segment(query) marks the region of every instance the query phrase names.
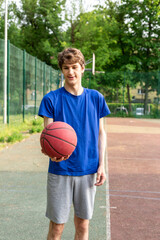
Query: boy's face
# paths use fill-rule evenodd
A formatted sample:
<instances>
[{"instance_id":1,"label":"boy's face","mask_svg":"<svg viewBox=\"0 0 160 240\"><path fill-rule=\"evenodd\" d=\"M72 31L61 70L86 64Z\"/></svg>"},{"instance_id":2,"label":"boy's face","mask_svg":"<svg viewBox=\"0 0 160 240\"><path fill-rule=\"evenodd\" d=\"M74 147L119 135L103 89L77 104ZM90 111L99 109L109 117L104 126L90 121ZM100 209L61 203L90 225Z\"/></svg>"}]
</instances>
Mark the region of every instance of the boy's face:
<instances>
[{"instance_id":1,"label":"boy's face","mask_svg":"<svg viewBox=\"0 0 160 240\"><path fill-rule=\"evenodd\" d=\"M62 65L62 71L64 75L65 81L66 84L74 86L72 85L75 85L81 83L81 78L85 68L83 67L78 63L69 64L66 63Z\"/></svg>"}]
</instances>

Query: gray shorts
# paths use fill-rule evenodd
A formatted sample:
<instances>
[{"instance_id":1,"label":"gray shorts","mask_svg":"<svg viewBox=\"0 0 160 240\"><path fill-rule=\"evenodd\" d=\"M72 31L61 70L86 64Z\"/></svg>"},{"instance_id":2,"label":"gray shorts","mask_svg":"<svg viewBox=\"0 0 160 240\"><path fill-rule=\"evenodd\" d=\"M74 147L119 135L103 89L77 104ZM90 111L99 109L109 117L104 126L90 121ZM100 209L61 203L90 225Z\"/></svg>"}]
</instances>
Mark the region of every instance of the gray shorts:
<instances>
[{"instance_id":1,"label":"gray shorts","mask_svg":"<svg viewBox=\"0 0 160 240\"><path fill-rule=\"evenodd\" d=\"M58 224L66 223L69 217L70 208L73 202L75 214L78 217L84 219L91 219L93 214L95 194L96 192L96 186L94 186L96 179L96 174L93 174L81 176L65 176L48 173L47 192L47 205L46 216L52 221Z\"/></svg>"}]
</instances>

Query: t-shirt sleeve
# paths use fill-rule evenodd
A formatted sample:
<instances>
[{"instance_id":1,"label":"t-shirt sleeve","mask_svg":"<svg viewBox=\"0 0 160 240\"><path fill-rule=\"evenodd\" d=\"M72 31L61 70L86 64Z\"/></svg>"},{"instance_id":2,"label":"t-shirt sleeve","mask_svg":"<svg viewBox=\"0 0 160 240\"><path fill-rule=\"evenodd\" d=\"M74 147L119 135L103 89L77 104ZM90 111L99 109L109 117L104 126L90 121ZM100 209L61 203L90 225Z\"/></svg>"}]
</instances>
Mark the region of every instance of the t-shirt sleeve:
<instances>
[{"instance_id":1,"label":"t-shirt sleeve","mask_svg":"<svg viewBox=\"0 0 160 240\"><path fill-rule=\"evenodd\" d=\"M50 94L48 94L44 96L42 100L40 105L38 115L41 117L45 117L43 116L50 118L54 118L54 106L53 99L50 99L52 98L48 95Z\"/></svg>"},{"instance_id":2,"label":"t-shirt sleeve","mask_svg":"<svg viewBox=\"0 0 160 240\"><path fill-rule=\"evenodd\" d=\"M110 114L111 113L107 104L103 95L100 94L100 118L104 117Z\"/></svg>"}]
</instances>

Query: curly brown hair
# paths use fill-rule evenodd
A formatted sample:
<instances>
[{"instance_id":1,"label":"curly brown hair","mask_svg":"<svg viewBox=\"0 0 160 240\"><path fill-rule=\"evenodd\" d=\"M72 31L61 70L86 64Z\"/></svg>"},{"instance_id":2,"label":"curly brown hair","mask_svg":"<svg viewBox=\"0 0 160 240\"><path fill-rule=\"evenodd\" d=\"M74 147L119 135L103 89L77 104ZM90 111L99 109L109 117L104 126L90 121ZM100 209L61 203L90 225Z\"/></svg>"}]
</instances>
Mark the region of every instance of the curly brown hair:
<instances>
[{"instance_id":1,"label":"curly brown hair","mask_svg":"<svg viewBox=\"0 0 160 240\"><path fill-rule=\"evenodd\" d=\"M60 69L62 69L62 65L65 63L70 64L78 63L83 67L85 65L85 61L84 57L82 53L79 49L73 48L68 48L64 50L58 54L58 62Z\"/></svg>"}]
</instances>

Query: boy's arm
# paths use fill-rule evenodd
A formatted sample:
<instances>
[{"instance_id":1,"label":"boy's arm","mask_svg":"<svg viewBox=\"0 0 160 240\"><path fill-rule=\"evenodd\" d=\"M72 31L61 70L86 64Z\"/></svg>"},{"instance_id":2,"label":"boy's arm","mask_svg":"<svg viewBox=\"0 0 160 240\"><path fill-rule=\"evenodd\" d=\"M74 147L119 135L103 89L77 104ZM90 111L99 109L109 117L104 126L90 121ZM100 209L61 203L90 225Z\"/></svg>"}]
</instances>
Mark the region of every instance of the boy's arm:
<instances>
[{"instance_id":1,"label":"boy's arm","mask_svg":"<svg viewBox=\"0 0 160 240\"><path fill-rule=\"evenodd\" d=\"M95 185L98 186L102 185L105 181L106 180L105 165L104 161L105 159L106 140L106 135L103 122L103 118L100 118L99 135L98 145L99 153L99 167L98 167L96 183Z\"/></svg>"},{"instance_id":2,"label":"boy's arm","mask_svg":"<svg viewBox=\"0 0 160 240\"><path fill-rule=\"evenodd\" d=\"M49 118L44 116L44 127L45 127L51 123L53 122L53 118Z\"/></svg>"}]
</instances>

